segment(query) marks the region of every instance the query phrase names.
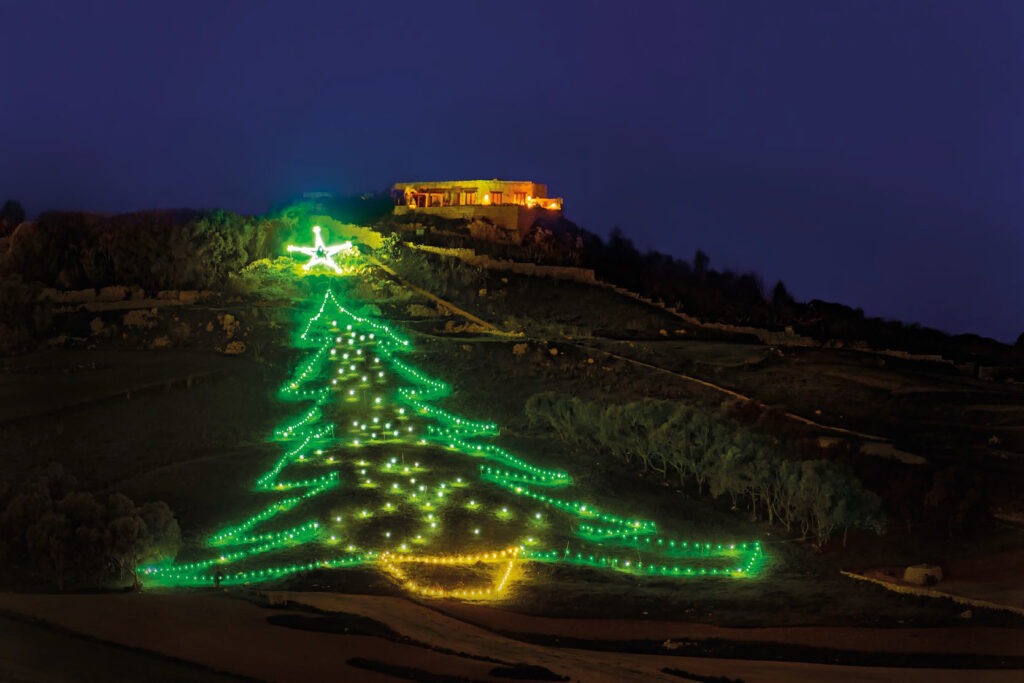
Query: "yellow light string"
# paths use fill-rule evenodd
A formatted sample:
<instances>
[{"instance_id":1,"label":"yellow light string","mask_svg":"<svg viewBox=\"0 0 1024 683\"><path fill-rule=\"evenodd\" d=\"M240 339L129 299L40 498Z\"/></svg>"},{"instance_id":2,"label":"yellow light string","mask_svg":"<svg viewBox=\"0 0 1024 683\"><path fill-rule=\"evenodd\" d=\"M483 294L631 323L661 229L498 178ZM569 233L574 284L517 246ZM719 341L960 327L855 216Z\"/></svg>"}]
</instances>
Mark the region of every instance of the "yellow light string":
<instances>
[{"instance_id":1,"label":"yellow light string","mask_svg":"<svg viewBox=\"0 0 1024 683\"><path fill-rule=\"evenodd\" d=\"M559 499L533 489L563 487L573 483L566 471L537 467L499 447L468 440L498 434L495 423L470 420L428 404L451 393L451 386L424 374L396 356L411 350L410 342L383 323L356 315L341 304L328 287L315 314L311 315L297 342L315 350L280 389L280 398L313 403L299 417L273 432L291 445L256 482L256 491L296 491L300 494L279 500L237 525L224 529L208 538L210 548L241 547L200 562L152 565L140 568L147 576L171 584L210 584L214 569L225 583L250 583L323 568L343 568L374 562L386 568L419 558L436 565L438 557L497 561L493 554L442 556L407 556L396 562L394 551L360 550L349 544L347 554L311 562L226 572L229 565L278 549L315 544L330 547L342 541L314 519L283 530L253 533L255 528L342 484L337 470L303 479L283 480L278 477L291 465L335 464L332 447L395 443L434 446L499 463L505 467L480 465L480 480L567 514L582 522L573 529L575 537L607 547L619 546L665 559L714 558L738 563L730 568L701 568L652 563L635 558L551 549L526 548L538 543L531 535L502 553L515 552L495 593L503 587L517 558L543 562L556 562L659 576L752 576L762 566L764 558L760 543L722 544L694 543L655 536L657 528L654 522L621 518L582 502ZM427 534L437 531L439 518L434 516L452 492L468 485L460 478L428 489L415 478L425 468L398 463L394 458L378 470L382 475L406 477L405 484L394 483L383 491L426 513ZM370 403L371 416L353 421L347 436L336 436L334 423L324 422L323 407L335 397L342 402ZM389 404L371 390L375 381L385 378L385 369L413 385L397 389L392 417L386 417ZM370 464L360 459L358 487L375 490L382 484L367 475ZM416 586L426 593L478 598L489 592L464 592ZM432 420L425 434L413 434L412 417ZM327 376L329 385L310 389L308 382ZM399 546L404 553L408 543L423 543L428 539L421 534ZM352 519L370 520L376 513L366 509ZM399 509L388 501L380 511L387 514ZM506 521L512 518L506 507L495 516ZM481 506L471 499L465 507L475 512ZM529 522L542 524L540 512Z\"/></svg>"},{"instance_id":2,"label":"yellow light string","mask_svg":"<svg viewBox=\"0 0 1024 683\"><path fill-rule=\"evenodd\" d=\"M503 550L466 555L420 555L404 556L386 552L380 555L379 562L384 571L409 591L428 597L441 598L449 597L468 598L492 598L500 594L506 585L521 548L517 546L512 546ZM438 588L424 585L410 579L400 565L407 564L458 566L504 562L507 558L508 562L500 580L491 588L479 589Z\"/></svg>"}]
</instances>

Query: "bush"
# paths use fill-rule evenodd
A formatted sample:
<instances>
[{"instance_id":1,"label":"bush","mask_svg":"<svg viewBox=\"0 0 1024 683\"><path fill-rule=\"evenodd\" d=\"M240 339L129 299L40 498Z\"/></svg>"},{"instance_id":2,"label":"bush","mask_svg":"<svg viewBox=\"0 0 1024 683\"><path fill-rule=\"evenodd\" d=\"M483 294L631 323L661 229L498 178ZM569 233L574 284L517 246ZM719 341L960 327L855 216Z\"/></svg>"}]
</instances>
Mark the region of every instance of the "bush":
<instances>
[{"instance_id":1,"label":"bush","mask_svg":"<svg viewBox=\"0 0 1024 683\"><path fill-rule=\"evenodd\" d=\"M17 274L7 275L0 273L0 356L24 350L49 327L51 321L50 308L39 300L40 287L26 284Z\"/></svg>"},{"instance_id":2,"label":"bush","mask_svg":"<svg viewBox=\"0 0 1024 683\"><path fill-rule=\"evenodd\" d=\"M25 220L26 216L25 212L21 204L15 200L7 199L0 209L0 237L9 234L19 225Z\"/></svg>"},{"instance_id":3,"label":"bush","mask_svg":"<svg viewBox=\"0 0 1024 683\"><path fill-rule=\"evenodd\" d=\"M277 221L254 219L223 211L149 211L115 216L62 212L45 212L35 222L22 224L11 236L7 251L0 259L0 268L9 273L17 273L26 281L59 288L74 289L120 285L138 286L149 290L210 288L223 283L228 274L250 262L279 250Z\"/></svg>"},{"instance_id":4,"label":"bush","mask_svg":"<svg viewBox=\"0 0 1024 683\"><path fill-rule=\"evenodd\" d=\"M392 261L398 257L402 244L401 234L394 233L383 238L381 245L375 252L376 256L382 261Z\"/></svg>"},{"instance_id":5,"label":"bush","mask_svg":"<svg viewBox=\"0 0 1024 683\"><path fill-rule=\"evenodd\" d=\"M101 587L107 581L131 578L134 585L138 585L136 566L173 557L181 547L180 529L169 507L163 502L146 503L140 507L124 495L116 493L101 497L93 493L79 491L74 479L66 474L60 465L52 464L46 471L15 486L5 482L0 485L0 579L7 584L33 587L48 584L61 590L70 585L81 588Z\"/></svg>"},{"instance_id":6,"label":"bush","mask_svg":"<svg viewBox=\"0 0 1024 683\"><path fill-rule=\"evenodd\" d=\"M458 259L441 257L415 250L406 249L399 252L400 258L396 266L401 275L410 282L427 290L440 297L456 301L475 296L476 292L486 284L487 270L465 263Z\"/></svg>"}]
</instances>

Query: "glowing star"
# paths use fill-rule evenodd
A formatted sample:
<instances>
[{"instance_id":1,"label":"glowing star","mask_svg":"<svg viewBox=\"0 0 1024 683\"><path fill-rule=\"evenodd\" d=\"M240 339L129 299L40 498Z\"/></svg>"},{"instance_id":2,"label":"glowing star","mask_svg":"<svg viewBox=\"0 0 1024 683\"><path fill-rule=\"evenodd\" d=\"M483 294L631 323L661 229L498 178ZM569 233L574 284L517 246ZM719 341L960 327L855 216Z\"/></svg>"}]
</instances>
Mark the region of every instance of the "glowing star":
<instances>
[{"instance_id":1,"label":"glowing star","mask_svg":"<svg viewBox=\"0 0 1024 683\"><path fill-rule=\"evenodd\" d=\"M314 226L314 247L300 247L293 245L287 245L287 252L298 252L306 255L311 258L302 268L307 271L316 265L324 265L333 269L335 273L341 274L342 270L335 262L333 258L337 253L351 251L353 246L350 240L343 243L327 246L322 239L320 226Z\"/></svg>"}]
</instances>

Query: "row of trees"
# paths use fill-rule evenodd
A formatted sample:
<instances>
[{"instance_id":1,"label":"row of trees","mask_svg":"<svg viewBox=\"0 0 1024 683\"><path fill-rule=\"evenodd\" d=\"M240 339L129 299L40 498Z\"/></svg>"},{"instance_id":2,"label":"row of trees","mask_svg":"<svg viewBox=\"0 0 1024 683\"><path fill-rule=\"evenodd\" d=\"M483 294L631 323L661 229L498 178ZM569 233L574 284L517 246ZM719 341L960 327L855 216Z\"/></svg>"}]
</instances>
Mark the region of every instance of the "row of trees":
<instances>
[{"instance_id":1,"label":"row of trees","mask_svg":"<svg viewBox=\"0 0 1024 683\"><path fill-rule=\"evenodd\" d=\"M24 209L18 200L6 199L0 209L0 237L4 236L13 232L16 227L26 219L26 214Z\"/></svg>"},{"instance_id":2,"label":"row of trees","mask_svg":"<svg viewBox=\"0 0 1024 683\"><path fill-rule=\"evenodd\" d=\"M583 244L582 265L595 271L600 278L657 300L681 307L689 313L705 319L779 329L790 325L799 333L820 340L862 340L877 348L890 348L922 353L941 353L951 359L975 354L988 357L1005 357L1008 347L993 340L970 334L952 336L939 330L865 315L863 309L817 300L797 302L780 281L768 292L755 272L741 273L712 269L709 255L697 249L692 262L653 250L642 252L616 227L607 240L585 230L581 231Z\"/></svg>"},{"instance_id":3,"label":"row of trees","mask_svg":"<svg viewBox=\"0 0 1024 683\"><path fill-rule=\"evenodd\" d=\"M595 234L583 230L582 266L594 269L598 277L654 299L660 299L669 304L680 305L691 314L706 318L762 326L774 324L777 314L765 299L761 278L755 273L737 274L729 270L719 271L710 268L710 258L702 251L697 251L692 263L657 251L640 252L619 228L614 228L606 242ZM788 305L793 300L787 293L779 303Z\"/></svg>"},{"instance_id":4,"label":"row of trees","mask_svg":"<svg viewBox=\"0 0 1024 683\"><path fill-rule=\"evenodd\" d=\"M14 487L8 482L0 482L0 576L5 585L32 586L50 585L60 590L70 586L88 588L101 586L110 581L131 579L137 587L136 566L174 556L181 547L180 529L169 507L163 502L152 502L137 506L132 500L120 493L100 495L78 490L76 481L56 463L43 472Z\"/></svg>"},{"instance_id":5,"label":"row of trees","mask_svg":"<svg viewBox=\"0 0 1024 683\"><path fill-rule=\"evenodd\" d=\"M755 517L784 525L787 530L798 529L821 546L838 530L845 536L850 529L884 531L884 517L878 496L866 489L852 471L838 463L823 459L799 459L750 429L725 419L717 409L675 401L649 399L623 404L600 403L548 392L531 396L525 407L531 425L553 429L564 442L578 449L598 451L678 481L681 486L694 485L700 493L709 492L713 497L729 496L734 507L746 501Z\"/></svg>"},{"instance_id":6,"label":"row of trees","mask_svg":"<svg viewBox=\"0 0 1024 683\"><path fill-rule=\"evenodd\" d=\"M411 221L424 232L413 237L416 241L437 246L466 247L500 258L563 265L579 265L594 270L600 279L677 307L706 320L776 329L792 326L796 332L820 340L865 341L875 348L890 348L922 353L941 353L950 358L971 357L1004 358L1009 350L1003 344L974 335L950 335L935 329L865 315L863 309L817 300L798 302L782 281L767 289L757 273L714 269L707 253L697 249L691 261L653 250L642 251L617 227L606 240L562 218L525 237L521 244L487 240L472 234L468 221L413 214L400 217L389 216L378 221L377 228L387 231L407 227Z\"/></svg>"}]
</instances>

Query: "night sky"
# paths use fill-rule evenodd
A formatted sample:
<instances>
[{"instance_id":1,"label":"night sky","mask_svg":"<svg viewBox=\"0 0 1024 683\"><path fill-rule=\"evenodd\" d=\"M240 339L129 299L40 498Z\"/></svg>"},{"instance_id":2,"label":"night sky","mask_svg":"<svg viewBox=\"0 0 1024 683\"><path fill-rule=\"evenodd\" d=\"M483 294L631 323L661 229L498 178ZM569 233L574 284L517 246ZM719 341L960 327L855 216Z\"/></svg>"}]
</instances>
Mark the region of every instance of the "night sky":
<instances>
[{"instance_id":1,"label":"night sky","mask_svg":"<svg viewBox=\"0 0 1024 683\"><path fill-rule=\"evenodd\" d=\"M867 313L1013 341L1024 326L1024 2L767 2L415 2L64 2L0 0L0 198L19 198L31 215L50 208L120 211L162 207L220 207L253 214L304 190L333 190L345 193L386 188L392 181L498 177L546 182L552 195L565 197L567 216L600 235L618 225L641 246L690 258L697 247L710 254L712 267L758 270L769 287L781 277L799 299L821 298L863 307Z\"/></svg>"}]
</instances>

